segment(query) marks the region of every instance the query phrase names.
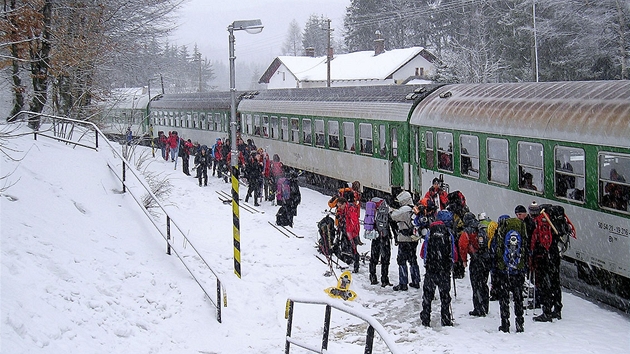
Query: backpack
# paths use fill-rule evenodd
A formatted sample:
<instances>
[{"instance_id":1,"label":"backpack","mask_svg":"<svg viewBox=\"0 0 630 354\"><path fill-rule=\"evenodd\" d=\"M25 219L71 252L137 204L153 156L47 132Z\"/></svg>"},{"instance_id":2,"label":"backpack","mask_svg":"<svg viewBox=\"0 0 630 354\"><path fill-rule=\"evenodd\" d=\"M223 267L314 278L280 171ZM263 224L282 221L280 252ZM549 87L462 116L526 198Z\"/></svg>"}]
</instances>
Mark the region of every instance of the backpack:
<instances>
[{"instance_id":1,"label":"backpack","mask_svg":"<svg viewBox=\"0 0 630 354\"><path fill-rule=\"evenodd\" d=\"M448 210L441 210L437 212L436 218L437 220L442 221L447 228L452 229L454 217L452 212Z\"/></svg>"},{"instance_id":2,"label":"backpack","mask_svg":"<svg viewBox=\"0 0 630 354\"><path fill-rule=\"evenodd\" d=\"M278 204L280 204L286 201L290 198L290 183L289 179L283 177L278 179L276 197Z\"/></svg>"},{"instance_id":3,"label":"backpack","mask_svg":"<svg viewBox=\"0 0 630 354\"><path fill-rule=\"evenodd\" d=\"M371 200L366 203L365 211L364 224L364 238L371 240L378 238L378 232L375 228L375 221L376 209L377 207L375 202Z\"/></svg>"},{"instance_id":4,"label":"backpack","mask_svg":"<svg viewBox=\"0 0 630 354\"><path fill-rule=\"evenodd\" d=\"M333 254L334 241L335 235L335 224L334 219L327 214L323 219L319 221L317 225L319 234L318 247L319 252L323 254L328 257Z\"/></svg>"},{"instance_id":5,"label":"backpack","mask_svg":"<svg viewBox=\"0 0 630 354\"><path fill-rule=\"evenodd\" d=\"M441 221L436 221L430 225L429 231L426 233L421 251L421 257L424 259L425 265L428 271L450 271L453 263L456 258L456 253L453 235L449 228Z\"/></svg>"},{"instance_id":6,"label":"backpack","mask_svg":"<svg viewBox=\"0 0 630 354\"><path fill-rule=\"evenodd\" d=\"M389 236L389 224L390 220L389 207L386 202L386 201L380 198L374 198L371 200L380 199L380 201L376 201L377 207L375 217L375 225L376 230L385 235Z\"/></svg>"},{"instance_id":7,"label":"backpack","mask_svg":"<svg viewBox=\"0 0 630 354\"><path fill-rule=\"evenodd\" d=\"M457 191L450 192L447 196L448 201L447 206L447 208L457 214L460 214L462 210L466 207L466 199L462 192L461 192L457 190Z\"/></svg>"},{"instance_id":8,"label":"backpack","mask_svg":"<svg viewBox=\"0 0 630 354\"><path fill-rule=\"evenodd\" d=\"M489 245L488 226L489 223L487 221L483 221L479 223L477 234L478 247L477 252L480 253L487 253Z\"/></svg>"},{"instance_id":9,"label":"backpack","mask_svg":"<svg viewBox=\"0 0 630 354\"><path fill-rule=\"evenodd\" d=\"M506 270L508 274L516 274L520 273L523 269L523 264L524 255L522 254L524 249L523 241L522 237L519 232L514 230L510 230L504 237L503 250L503 260L507 269Z\"/></svg>"},{"instance_id":10,"label":"backpack","mask_svg":"<svg viewBox=\"0 0 630 354\"><path fill-rule=\"evenodd\" d=\"M498 263L497 266L499 270L508 274L518 274L526 271L527 259L527 247L523 243L523 237L526 233L525 223L517 218L508 218L500 221L498 229L493 241L495 241L496 253Z\"/></svg>"},{"instance_id":11,"label":"backpack","mask_svg":"<svg viewBox=\"0 0 630 354\"><path fill-rule=\"evenodd\" d=\"M532 235L535 237L535 244L543 247L545 251L549 251L553 242L553 232L551 226L546 218L542 213L535 218L536 227Z\"/></svg>"},{"instance_id":12,"label":"backpack","mask_svg":"<svg viewBox=\"0 0 630 354\"><path fill-rule=\"evenodd\" d=\"M558 233L556 237L560 251L563 253L570 247L570 236L575 238L575 228L566 215L563 207L558 205L543 204L539 206L548 215L551 222L554 226Z\"/></svg>"}]
</instances>

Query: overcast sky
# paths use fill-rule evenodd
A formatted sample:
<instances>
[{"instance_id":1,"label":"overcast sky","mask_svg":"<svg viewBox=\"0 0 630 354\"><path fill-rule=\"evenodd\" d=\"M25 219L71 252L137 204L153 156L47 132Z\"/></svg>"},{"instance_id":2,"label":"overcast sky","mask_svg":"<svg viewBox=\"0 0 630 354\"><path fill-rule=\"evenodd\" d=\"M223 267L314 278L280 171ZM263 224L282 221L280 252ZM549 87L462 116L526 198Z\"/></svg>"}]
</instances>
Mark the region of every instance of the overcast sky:
<instances>
[{"instance_id":1,"label":"overcast sky","mask_svg":"<svg viewBox=\"0 0 630 354\"><path fill-rule=\"evenodd\" d=\"M203 56L211 60L221 60L228 63L228 37L227 26L236 20L261 19L265 29L259 34L252 35L242 31L235 32L235 53L238 61L269 61L282 53L281 49L287 35L290 22L295 19L302 30L310 15L324 16L331 19L331 27L335 29L334 36L339 38L343 30L343 21L346 7L350 4L350 0L190 0L181 8L179 22L180 26L171 37L171 43L179 45L187 45L191 53L196 42Z\"/></svg>"}]
</instances>

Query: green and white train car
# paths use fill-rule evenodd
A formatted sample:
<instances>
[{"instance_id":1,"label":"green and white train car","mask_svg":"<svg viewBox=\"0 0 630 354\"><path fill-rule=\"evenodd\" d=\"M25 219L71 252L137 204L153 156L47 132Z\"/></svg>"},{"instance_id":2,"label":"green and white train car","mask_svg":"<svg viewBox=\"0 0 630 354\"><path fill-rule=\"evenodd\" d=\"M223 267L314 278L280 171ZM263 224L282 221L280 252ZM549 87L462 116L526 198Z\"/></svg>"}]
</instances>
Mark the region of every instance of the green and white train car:
<instances>
[{"instance_id":1,"label":"green and white train car","mask_svg":"<svg viewBox=\"0 0 630 354\"><path fill-rule=\"evenodd\" d=\"M409 131L408 118L414 104L438 86L370 86L327 88L268 90L241 101L238 107L243 139L252 138L258 147L264 147L270 155L278 154L285 165L304 171L309 182L327 189L336 188L342 183L358 180L362 183L364 196L390 194L396 190L412 188L408 179L409 161Z\"/></svg>"},{"instance_id":2,"label":"green and white train car","mask_svg":"<svg viewBox=\"0 0 630 354\"><path fill-rule=\"evenodd\" d=\"M150 104L150 119L154 137L158 137L158 131L164 131L166 135L168 131L177 131L179 136L185 139L190 139L204 145L212 146L217 138L226 139L230 134L230 110L231 98L229 92L216 92L181 94L166 94L152 100Z\"/></svg>"},{"instance_id":3,"label":"green and white train car","mask_svg":"<svg viewBox=\"0 0 630 354\"><path fill-rule=\"evenodd\" d=\"M630 182L630 81L610 81L448 85L438 89L418 104L411 115L410 123L412 146L412 179L416 180L419 191L428 189L433 178L442 176L451 189L463 191L472 212L484 212L495 220L502 214L512 214L517 204L527 206L535 201L539 204L549 203L562 205L576 228L578 239L573 239L565 257L575 261L582 277L614 274L607 283L609 290L624 294L627 299L630 294Z\"/></svg>"}]
</instances>

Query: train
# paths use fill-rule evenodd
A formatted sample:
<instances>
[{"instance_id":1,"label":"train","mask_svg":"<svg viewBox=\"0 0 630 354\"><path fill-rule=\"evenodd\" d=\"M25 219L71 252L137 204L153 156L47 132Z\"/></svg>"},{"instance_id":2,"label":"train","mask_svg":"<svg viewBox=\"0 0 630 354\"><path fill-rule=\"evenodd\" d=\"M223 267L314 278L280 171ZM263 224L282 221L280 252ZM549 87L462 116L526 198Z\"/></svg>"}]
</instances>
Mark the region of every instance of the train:
<instances>
[{"instance_id":1,"label":"train","mask_svg":"<svg viewBox=\"0 0 630 354\"><path fill-rule=\"evenodd\" d=\"M512 213L516 205L545 204L561 205L575 226L577 234L564 254L564 259L576 265L578 277L626 299L630 298L630 80L604 81L404 85L393 85L269 90L237 92L237 129L243 139L251 139L271 155L278 154L286 166L302 171L308 184L333 188L357 179L362 184L364 200L374 196L393 196L403 189L421 197L436 177L451 189L462 191L472 212L485 214L496 220L499 215ZM181 136L207 144L230 136L230 91L187 94L159 95L148 101L145 118L136 129L156 136L158 130L166 131L177 130Z\"/></svg>"}]
</instances>

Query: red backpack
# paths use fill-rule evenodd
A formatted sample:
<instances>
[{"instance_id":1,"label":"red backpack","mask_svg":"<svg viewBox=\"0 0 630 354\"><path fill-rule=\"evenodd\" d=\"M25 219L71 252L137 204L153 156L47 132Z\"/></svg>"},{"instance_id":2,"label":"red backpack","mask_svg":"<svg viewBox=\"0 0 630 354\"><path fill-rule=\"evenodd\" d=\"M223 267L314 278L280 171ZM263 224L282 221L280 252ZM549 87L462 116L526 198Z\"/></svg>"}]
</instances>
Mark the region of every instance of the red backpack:
<instances>
[{"instance_id":1,"label":"red backpack","mask_svg":"<svg viewBox=\"0 0 630 354\"><path fill-rule=\"evenodd\" d=\"M553 232L550 225L550 221L546 219L544 215L540 214L535 218L536 226L532 236L532 244L534 245L537 243L541 245L544 249L548 251L552 244Z\"/></svg>"}]
</instances>

